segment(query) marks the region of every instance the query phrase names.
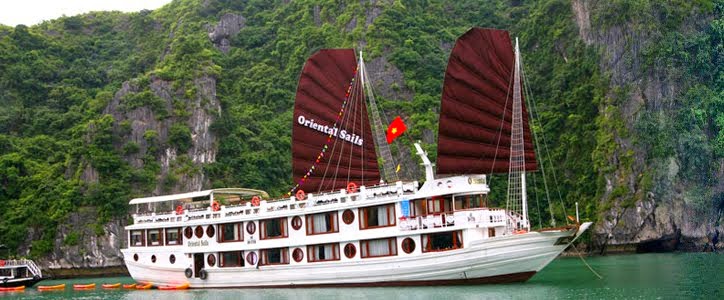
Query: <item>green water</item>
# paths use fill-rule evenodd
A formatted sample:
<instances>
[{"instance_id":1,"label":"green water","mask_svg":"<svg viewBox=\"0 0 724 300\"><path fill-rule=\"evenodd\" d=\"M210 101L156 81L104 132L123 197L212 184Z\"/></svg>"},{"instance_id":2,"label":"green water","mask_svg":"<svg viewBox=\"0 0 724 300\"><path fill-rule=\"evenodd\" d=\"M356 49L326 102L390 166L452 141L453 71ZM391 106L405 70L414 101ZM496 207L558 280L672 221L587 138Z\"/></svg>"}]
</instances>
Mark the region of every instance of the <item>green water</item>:
<instances>
[{"instance_id":1,"label":"green water","mask_svg":"<svg viewBox=\"0 0 724 300\"><path fill-rule=\"evenodd\" d=\"M595 257L587 258L588 263L605 278L600 280L587 269L578 258L559 258L526 283L516 284L449 287L355 288L273 289L230 289L173 291L144 290L134 291L114 290L72 291L70 287L73 283L87 283L94 282L98 284L119 282L132 283L132 278L104 278L77 280L51 280L42 282L43 285L67 283L66 291L39 293L33 287L22 293L0 293L0 300L9 299L165 299L171 300L198 299L308 299L312 300L331 299L549 299L724 299L724 255L711 253L681 253L677 254L648 254Z\"/></svg>"}]
</instances>

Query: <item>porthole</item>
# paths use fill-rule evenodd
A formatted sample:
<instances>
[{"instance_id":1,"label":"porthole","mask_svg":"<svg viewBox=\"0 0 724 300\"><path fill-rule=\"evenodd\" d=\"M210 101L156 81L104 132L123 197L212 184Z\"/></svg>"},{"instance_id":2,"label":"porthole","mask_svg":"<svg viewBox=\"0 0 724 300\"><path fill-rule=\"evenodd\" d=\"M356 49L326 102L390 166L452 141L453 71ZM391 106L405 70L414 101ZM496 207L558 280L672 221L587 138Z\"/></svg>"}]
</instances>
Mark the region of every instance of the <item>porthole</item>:
<instances>
[{"instance_id":1,"label":"porthole","mask_svg":"<svg viewBox=\"0 0 724 300\"><path fill-rule=\"evenodd\" d=\"M301 262L302 261L304 256L303 252L300 248L296 248L293 252L293 257L294 261L299 262Z\"/></svg>"},{"instance_id":2,"label":"porthole","mask_svg":"<svg viewBox=\"0 0 724 300\"><path fill-rule=\"evenodd\" d=\"M209 254L207 258L207 260L208 266L213 267L215 266L216 262L216 258L214 254Z\"/></svg>"},{"instance_id":3,"label":"porthole","mask_svg":"<svg viewBox=\"0 0 724 300\"><path fill-rule=\"evenodd\" d=\"M152 255L151 259L152 263L155 263L156 261L156 256L154 255Z\"/></svg>"},{"instance_id":4,"label":"porthole","mask_svg":"<svg viewBox=\"0 0 724 300\"><path fill-rule=\"evenodd\" d=\"M175 255L171 254L169 257L169 261L171 264L175 264L176 260L176 259Z\"/></svg>"},{"instance_id":5,"label":"porthole","mask_svg":"<svg viewBox=\"0 0 724 300\"><path fill-rule=\"evenodd\" d=\"M344 253L347 258L351 258L355 257L356 253L356 248L354 244L350 243L349 243L345 245L344 249Z\"/></svg>"},{"instance_id":6,"label":"porthole","mask_svg":"<svg viewBox=\"0 0 724 300\"><path fill-rule=\"evenodd\" d=\"M133 261L138 261L139 257L138 258L138 254L134 254L133 259L135 260Z\"/></svg>"},{"instance_id":7,"label":"porthole","mask_svg":"<svg viewBox=\"0 0 724 300\"><path fill-rule=\"evenodd\" d=\"M193 234L193 231L191 227L186 227L184 230L184 235L186 238L187 239L191 239Z\"/></svg>"},{"instance_id":8,"label":"porthole","mask_svg":"<svg viewBox=\"0 0 724 300\"><path fill-rule=\"evenodd\" d=\"M248 264L252 265L256 265L257 261L257 254L254 252L249 252L246 257Z\"/></svg>"},{"instance_id":9,"label":"porthole","mask_svg":"<svg viewBox=\"0 0 724 300\"><path fill-rule=\"evenodd\" d=\"M248 222L246 226L246 229L249 234L254 234L256 229L256 226L254 222Z\"/></svg>"},{"instance_id":10,"label":"porthole","mask_svg":"<svg viewBox=\"0 0 724 300\"><path fill-rule=\"evenodd\" d=\"M301 217L297 216L295 216L292 220L292 224L291 224L293 229L295 230L299 230L302 226L302 221Z\"/></svg>"},{"instance_id":11,"label":"porthole","mask_svg":"<svg viewBox=\"0 0 724 300\"><path fill-rule=\"evenodd\" d=\"M199 225L195 229L195 234L197 238L201 238L202 237L204 232L203 227Z\"/></svg>"},{"instance_id":12,"label":"porthole","mask_svg":"<svg viewBox=\"0 0 724 300\"><path fill-rule=\"evenodd\" d=\"M207 234L209 238L213 238L215 234L215 232L214 225L209 225L206 230L206 234Z\"/></svg>"},{"instance_id":13,"label":"porthole","mask_svg":"<svg viewBox=\"0 0 724 300\"><path fill-rule=\"evenodd\" d=\"M416 246L414 240L408 237L409 238L405 238L402 242L402 249L405 253L409 254L413 252L414 252Z\"/></svg>"},{"instance_id":14,"label":"porthole","mask_svg":"<svg viewBox=\"0 0 724 300\"><path fill-rule=\"evenodd\" d=\"M355 217L354 213L349 209L347 209L343 212L342 216L343 222L348 225L353 223L355 218Z\"/></svg>"}]
</instances>

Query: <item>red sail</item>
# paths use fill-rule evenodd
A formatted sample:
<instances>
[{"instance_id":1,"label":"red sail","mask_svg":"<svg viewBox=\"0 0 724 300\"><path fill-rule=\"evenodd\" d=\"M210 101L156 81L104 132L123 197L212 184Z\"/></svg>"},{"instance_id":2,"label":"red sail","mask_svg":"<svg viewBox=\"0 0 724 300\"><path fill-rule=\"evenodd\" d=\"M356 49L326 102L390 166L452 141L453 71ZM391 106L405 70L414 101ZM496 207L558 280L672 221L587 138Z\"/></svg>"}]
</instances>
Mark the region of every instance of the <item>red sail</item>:
<instances>
[{"instance_id":1,"label":"red sail","mask_svg":"<svg viewBox=\"0 0 724 300\"><path fill-rule=\"evenodd\" d=\"M295 189L301 189L309 193L346 187L349 182L368 185L379 183L380 177L371 128L369 124L366 106L362 88L356 72L357 64L353 49L323 49L314 54L305 64L299 80L294 109L292 135L292 156L293 180L300 185ZM345 95L352 87L348 97Z\"/></svg>"},{"instance_id":2,"label":"red sail","mask_svg":"<svg viewBox=\"0 0 724 300\"><path fill-rule=\"evenodd\" d=\"M450 56L445 76L439 125L438 154L436 166L438 174L467 174L508 173L510 161L510 144L512 116L514 53L508 32L503 30L473 28L458 39ZM537 167L526 108L523 100L523 114L525 153L525 170L536 171Z\"/></svg>"}]
</instances>

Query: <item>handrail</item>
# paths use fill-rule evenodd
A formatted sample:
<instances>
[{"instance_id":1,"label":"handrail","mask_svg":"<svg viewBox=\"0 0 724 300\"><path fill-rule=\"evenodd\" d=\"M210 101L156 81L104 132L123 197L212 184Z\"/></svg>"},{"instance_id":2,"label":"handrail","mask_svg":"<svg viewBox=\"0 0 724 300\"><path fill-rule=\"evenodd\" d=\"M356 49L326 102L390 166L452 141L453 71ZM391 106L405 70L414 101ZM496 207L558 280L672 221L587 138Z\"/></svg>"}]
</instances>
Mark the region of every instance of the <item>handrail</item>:
<instances>
[{"instance_id":1,"label":"handrail","mask_svg":"<svg viewBox=\"0 0 724 300\"><path fill-rule=\"evenodd\" d=\"M381 194L391 197L407 194L410 191L414 192L417 188L417 182L408 182L404 183L399 181L394 183L388 183L380 184L369 187L361 186L356 193L348 193L343 189L336 191L330 191L319 194L309 194L306 200L300 201L294 201L294 197L266 201L262 201L260 206L250 206L249 202L228 206L221 206L221 210L212 213L223 213L235 215L244 214L257 214L282 210L302 210L308 207L337 204L343 199L355 201L362 200L368 200L372 195ZM137 214L133 214L134 224L178 222L183 222L198 219L211 212L208 207L203 208L187 209L181 214L176 214L175 210Z\"/></svg>"},{"instance_id":2,"label":"handrail","mask_svg":"<svg viewBox=\"0 0 724 300\"><path fill-rule=\"evenodd\" d=\"M40 268L34 263L34 261L27 259L11 259L9 260L4 260L5 263L4 267L17 267L26 266L30 270L33 275L41 276L42 278L42 272Z\"/></svg>"}]
</instances>

